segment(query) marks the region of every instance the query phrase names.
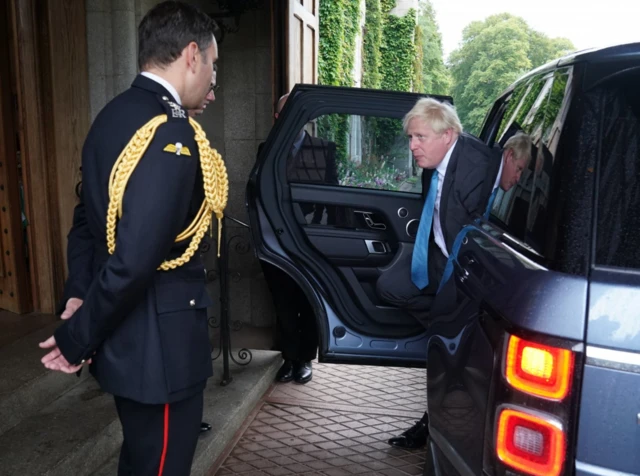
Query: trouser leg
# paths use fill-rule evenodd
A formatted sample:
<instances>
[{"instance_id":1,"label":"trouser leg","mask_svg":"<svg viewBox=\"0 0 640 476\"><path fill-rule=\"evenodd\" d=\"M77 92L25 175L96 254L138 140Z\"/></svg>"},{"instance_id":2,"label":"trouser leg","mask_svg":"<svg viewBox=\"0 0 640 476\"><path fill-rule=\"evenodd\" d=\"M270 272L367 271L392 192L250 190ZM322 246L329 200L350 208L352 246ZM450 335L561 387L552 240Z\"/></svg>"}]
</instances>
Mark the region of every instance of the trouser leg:
<instances>
[{"instance_id":1,"label":"trouser leg","mask_svg":"<svg viewBox=\"0 0 640 476\"><path fill-rule=\"evenodd\" d=\"M119 467L119 476L182 476L189 475L200 429L203 405L203 394L200 392L181 401L166 404L154 405L144 404L120 397L115 397L116 405L123 429L124 438Z\"/></svg>"}]
</instances>

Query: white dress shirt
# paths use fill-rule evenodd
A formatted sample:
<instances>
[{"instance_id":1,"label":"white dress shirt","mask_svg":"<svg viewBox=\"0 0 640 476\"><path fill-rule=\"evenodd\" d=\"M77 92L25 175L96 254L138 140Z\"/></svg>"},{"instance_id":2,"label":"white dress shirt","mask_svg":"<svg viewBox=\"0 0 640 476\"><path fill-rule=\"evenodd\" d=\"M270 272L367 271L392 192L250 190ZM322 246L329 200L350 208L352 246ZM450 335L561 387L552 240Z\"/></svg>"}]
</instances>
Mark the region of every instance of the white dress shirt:
<instances>
[{"instance_id":1,"label":"white dress shirt","mask_svg":"<svg viewBox=\"0 0 640 476\"><path fill-rule=\"evenodd\" d=\"M174 99L177 104L182 105L180 97L176 89L167 81L163 78L155 74L145 71L140 74L162 85L172 95Z\"/></svg>"},{"instance_id":2,"label":"white dress shirt","mask_svg":"<svg viewBox=\"0 0 640 476\"><path fill-rule=\"evenodd\" d=\"M447 152L443 160L437 167L434 173L438 172L438 187L434 209L433 226L434 238L435 242L448 259L449 254L447 250L446 244L440 220L440 203L445 174L453 151L457 143L457 138L456 140Z\"/></svg>"}]
</instances>

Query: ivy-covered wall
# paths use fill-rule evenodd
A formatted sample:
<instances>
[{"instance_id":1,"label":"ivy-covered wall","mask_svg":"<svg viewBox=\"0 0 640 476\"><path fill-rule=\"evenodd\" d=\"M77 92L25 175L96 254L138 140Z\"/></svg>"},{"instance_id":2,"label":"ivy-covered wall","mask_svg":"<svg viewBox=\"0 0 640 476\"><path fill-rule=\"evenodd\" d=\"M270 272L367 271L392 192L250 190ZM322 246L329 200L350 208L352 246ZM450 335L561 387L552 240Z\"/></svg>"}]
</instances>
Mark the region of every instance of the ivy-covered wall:
<instances>
[{"instance_id":1,"label":"ivy-covered wall","mask_svg":"<svg viewBox=\"0 0 640 476\"><path fill-rule=\"evenodd\" d=\"M355 50L355 43L360 19L359 0L322 0L320 4L320 25L319 58L318 66L319 72L319 82L326 85L341 86L353 86L353 79L351 75L354 66Z\"/></svg>"},{"instance_id":2,"label":"ivy-covered wall","mask_svg":"<svg viewBox=\"0 0 640 476\"><path fill-rule=\"evenodd\" d=\"M365 15L362 42L362 86L368 88L401 91L412 91L417 76L416 49L416 11L411 9L403 18L390 14L397 0L365 0ZM354 67L356 40L360 26L360 0L320 0L319 84L350 87L354 85L352 74ZM321 136L336 143L339 167L349 169L353 166L346 160L349 130L349 117L342 115L333 115L318 119L318 131ZM375 144L369 152L375 156L379 155L379 151L388 151L400 132L398 121L372 118L366 118L364 125L365 134L376 138L365 143Z\"/></svg>"},{"instance_id":3,"label":"ivy-covered wall","mask_svg":"<svg viewBox=\"0 0 640 476\"><path fill-rule=\"evenodd\" d=\"M413 91L416 63L416 11L412 9L403 18L389 14L395 6L396 0L366 0L366 12L363 36L363 74L362 83L364 87L403 91ZM320 5L319 79L321 84L340 86L352 86L354 80L351 76L354 64L356 39L360 22L360 0L321 0Z\"/></svg>"},{"instance_id":4,"label":"ivy-covered wall","mask_svg":"<svg viewBox=\"0 0 640 476\"><path fill-rule=\"evenodd\" d=\"M359 0L322 0L320 4L320 19L319 70L319 83L327 85L352 87L354 83L352 72L354 67L356 39L360 21L360 15ZM319 118L318 123L319 135L336 143L337 159L339 164L344 164L346 160L349 128L347 115L335 115Z\"/></svg>"},{"instance_id":5,"label":"ivy-covered wall","mask_svg":"<svg viewBox=\"0 0 640 476\"><path fill-rule=\"evenodd\" d=\"M389 14L390 9L386 12L383 30L383 41L380 47L381 55L381 89L397 91L413 91L416 50L415 40L417 23L415 10L411 9L403 18ZM402 131L400 123L396 120L384 119L377 119L377 144L380 150L388 150ZM395 0L381 0L383 12L387 8L395 6Z\"/></svg>"},{"instance_id":6,"label":"ivy-covered wall","mask_svg":"<svg viewBox=\"0 0 640 476\"><path fill-rule=\"evenodd\" d=\"M416 12L412 8L404 17L398 17L394 15L386 15L383 32L383 41L380 48L381 54L382 90L412 91L415 53Z\"/></svg>"},{"instance_id":7,"label":"ivy-covered wall","mask_svg":"<svg viewBox=\"0 0 640 476\"><path fill-rule=\"evenodd\" d=\"M379 89L381 84L382 73L380 69L381 61L381 56L380 47L382 43L382 14L380 0L366 0L366 11L363 41L363 72L362 85L366 88Z\"/></svg>"},{"instance_id":8,"label":"ivy-covered wall","mask_svg":"<svg viewBox=\"0 0 640 476\"><path fill-rule=\"evenodd\" d=\"M319 49L318 72L320 84L330 85L339 86L340 74L344 45L343 39L345 26L344 27L345 19L342 13L342 6L343 0L325 0L320 2L319 15L320 13L319 24L320 31L319 40Z\"/></svg>"}]
</instances>

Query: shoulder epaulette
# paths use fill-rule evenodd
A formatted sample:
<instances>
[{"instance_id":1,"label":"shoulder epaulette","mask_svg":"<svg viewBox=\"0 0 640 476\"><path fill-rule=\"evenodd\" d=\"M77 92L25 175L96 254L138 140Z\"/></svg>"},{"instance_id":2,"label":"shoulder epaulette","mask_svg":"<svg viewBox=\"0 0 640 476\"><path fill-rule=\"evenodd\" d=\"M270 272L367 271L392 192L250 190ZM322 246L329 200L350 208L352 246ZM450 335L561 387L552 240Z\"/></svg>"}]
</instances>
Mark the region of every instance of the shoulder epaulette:
<instances>
[{"instance_id":1,"label":"shoulder epaulette","mask_svg":"<svg viewBox=\"0 0 640 476\"><path fill-rule=\"evenodd\" d=\"M174 101L173 98L165 95L157 97L165 110L167 117L169 121L176 120L181 120L188 121L188 116L187 111L179 104Z\"/></svg>"}]
</instances>

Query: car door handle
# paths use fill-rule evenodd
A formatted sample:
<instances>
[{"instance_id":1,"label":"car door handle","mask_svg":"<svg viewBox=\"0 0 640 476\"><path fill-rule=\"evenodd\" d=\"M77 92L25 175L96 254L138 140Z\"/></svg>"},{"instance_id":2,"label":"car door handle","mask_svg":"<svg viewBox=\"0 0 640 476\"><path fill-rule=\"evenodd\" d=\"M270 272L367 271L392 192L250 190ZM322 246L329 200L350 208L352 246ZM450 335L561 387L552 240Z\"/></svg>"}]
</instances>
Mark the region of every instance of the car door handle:
<instances>
[{"instance_id":1,"label":"car door handle","mask_svg":"<svg viewBox=\"0 0 640 476\"><path fill-rule=\"evenodd\" d=\"M367 248L370 254L385 254L390 252L390 248L388 244L384 242L377 240L364 240Z\"/></svg>"},{"instance_id":2,"label":"car door handle","mask_svg":"<svg viewBox=\"0 0 640 476\"><path fill-rule=\"evenodd\" d=\"M371 212L361 211L354 211L354 213L357 213L362 215L365 221L365 222L369 228L377 230L386 230L386 225L383 223L378 223L373 220Z\"/></svg>"}]
</instances>

